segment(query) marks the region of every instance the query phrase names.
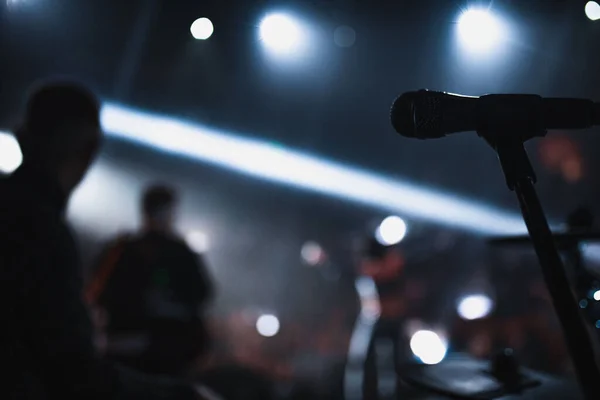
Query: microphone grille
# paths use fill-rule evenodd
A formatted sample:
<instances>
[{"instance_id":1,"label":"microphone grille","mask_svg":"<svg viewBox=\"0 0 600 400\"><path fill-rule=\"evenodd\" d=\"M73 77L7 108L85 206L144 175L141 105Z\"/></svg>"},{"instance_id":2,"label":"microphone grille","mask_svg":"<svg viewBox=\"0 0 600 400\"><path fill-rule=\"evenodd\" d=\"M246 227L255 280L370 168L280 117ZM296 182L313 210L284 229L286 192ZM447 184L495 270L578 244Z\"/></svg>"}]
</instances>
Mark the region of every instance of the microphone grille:
<instances>
[{"instance_id":1,"label":"microphone grille","mask_svg":"<svg viewBox=\"0 0 600 400\"><path fill-rule=\"evenodd\" d=\"M391 123L395 130L400 134L407 137L423 139L440 137L443 136L442 115L442 101L443 95L434 95L438 92L432 92L424 90L410 92L404 93L394 101L391 110Z\"/></svg>"}]
</instances>

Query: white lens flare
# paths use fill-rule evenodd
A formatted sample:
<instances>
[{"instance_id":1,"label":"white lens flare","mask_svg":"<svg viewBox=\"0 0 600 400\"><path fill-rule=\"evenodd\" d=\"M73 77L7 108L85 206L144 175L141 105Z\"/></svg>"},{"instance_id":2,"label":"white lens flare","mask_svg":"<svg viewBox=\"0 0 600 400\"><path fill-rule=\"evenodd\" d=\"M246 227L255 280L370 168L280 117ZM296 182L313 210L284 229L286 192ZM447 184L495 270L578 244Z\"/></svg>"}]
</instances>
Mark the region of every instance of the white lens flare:
<instances>
[{"instance_id":1,"label":"white lens flare","mask_svg":"<svg viewBox=\"0 0 600 400\"><path fill-rule=\"evenodd\" d=\"M23 159L20 147L15 137L11 134L7 132L0 132L0 173L9 174L16 170L22 162Z\"/></svg>"},{"instance_id":2,"label":"white lens flare","mask_svg":"<svg viewBox=\"0 0 600 400\"><path fill-rule=\"evenodd\" d=\"M458 303L457 311L460 317L466 320L474 320L484 318L489 315L493 307L493 302L488 296L481 294L475 294L473 295L465 296Z\"/></svg>"},{"instance_id":3,"label":"white lens flare","mask_svg":"<svg viewBox=\"0 0 600 400\"><path fill-rule=\"evenodd\" d=\"M399 243L403 240L405 236L407 231L407 227L405 221L399 217L395 216L389 216L383 220L377 229L375 233L376 240L383 245L388 246L394 245Z\"/></svg>"},{"instance_id":4,"label":"white lens flare","mask_svg":"<svg viewBox=\"0 0 600 400\"><path fill-rule=\"evenodd\" d=\"M211 37L214 31L214 27L210 19L202 17L198 19L193 22L190 28L190 31L193 37L198 40L205 40Z\"/></svg>"},{"instance_id":5,"label":"white lens flare","mask_svg":"<svg viewBox=\"0 0 600 400\"><path fill-rule=\"evenodd\" d=\"M262 20L259 28L260 38L264 45L270 50L275 53L282 54L287 54L292 53L298 50L302 47L305 34L301 25L293 18L287 15L278 13L269 15Z\"/></svg>"},{"instance_id":6,"label":"white lens flare","mask_svg":"<svg viewBox=\"0 0 600 400\"><path fill-rule=\"evenodd\" d=\"M586 16L591 20L594 21L600 20L600 4L599 4L595 1L590 1L586 4L585 9Z\"/></svg>"},{"instance_id":7,"label":"white lens flare","mask_svg":"<svg viewBox=\"0 0 600 400\"><path fill-rule=\"evenodd\" d=\"M268 337L272 337L276 335L279 331L280 327L280 323L277 317L273 315L262 315L257 319L256 326L257 331L261 336Z\"/></svg>"},{"instance_id":8,"label":"white lens flare","mask_svg":"<svg viewBox=\"0 0 600 400\"><path fill-rule=\"evenodd\" d=\"M445 358L447 351L447 344L445 340L440 337L437 333L429 330L420 330L412 335L410 342L410 347L414 355L425 364L432 365L440 363Z\"/></svg>"},{"instance_id":9,"label":"white lens flare","mask_svg":"<svg viewBox=\"0 0 600 400\"><path fill-rule=\"evenodd\" d=\"M478 53L484 53L493 50L501 42L504 31L503 23L487 9L472 8L467 10L462 13L458 21L458 29L459 39L467 51Z\"/></svg>"}]
</instances>

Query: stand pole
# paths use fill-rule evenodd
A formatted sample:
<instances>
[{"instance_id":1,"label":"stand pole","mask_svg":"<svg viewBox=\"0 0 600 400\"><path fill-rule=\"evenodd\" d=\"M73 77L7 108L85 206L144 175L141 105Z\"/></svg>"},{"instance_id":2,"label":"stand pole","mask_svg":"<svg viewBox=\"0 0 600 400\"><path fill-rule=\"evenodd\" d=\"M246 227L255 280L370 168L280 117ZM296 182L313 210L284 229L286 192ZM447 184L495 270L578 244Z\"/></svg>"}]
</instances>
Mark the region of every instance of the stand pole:
<instances>
[{"instance_id":1,"label":"stand pole","mask_svg":"<svg viewBox=\"0 0 600 400\"><path fill-rule=\"evenodd\" d=\"M503 141L494 141L489 137L482 135L496 150L510 189L515 191L519 202L522 214L537 255L547 287L552 299L555 311L560 322L568 349L579 381L582 393L587 400L593 400L600 399L600 372L596 363L593 345L585 325L581 318L577 302L572 293L569 282L546 218L534 187L535 176L521 139L503 139Z\"/></svg>"}]
</instances>

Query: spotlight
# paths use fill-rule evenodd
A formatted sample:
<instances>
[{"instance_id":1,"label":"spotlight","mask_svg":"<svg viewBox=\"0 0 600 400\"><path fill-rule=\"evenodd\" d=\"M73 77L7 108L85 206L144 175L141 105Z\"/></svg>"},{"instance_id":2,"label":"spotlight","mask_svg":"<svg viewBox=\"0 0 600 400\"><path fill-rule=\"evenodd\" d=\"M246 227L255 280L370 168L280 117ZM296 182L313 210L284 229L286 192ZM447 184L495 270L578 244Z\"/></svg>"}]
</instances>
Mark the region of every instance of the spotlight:
<instances>
[{"instance_id":1,"label":"spotlight","mask_svg":"<svg viewBox=\"0 0 600 400\"><path fill-rule=\"evenodd\" d=\"M261 41L272 51L281 54L288 54L297 51L302 44L304 37L303 27L294 19L284 14L270 14L261 21L259 29Z\"/></svg>"},{"instance_id":2,"label":"spotlight","mask_svg":"<svg viewBox=\"0 0 600 400\"><path fill-rule=\"evenodd\" d=\"M600 4L599 4L595 1L590 1L586 4L585 9L586 16L593 21L600 20Z\"/></svg>"},{"instance_id":3,"label":"spotlight","mask_svg":"<svg viewBox=\"0 0 600 400\"><path fill-rule=\"evenodd\" d=\"M205 40L211 37L214 31L214 27L211 21L207 18L202 17L198 19L193 22L190 28L190 31L193 37L198 40Z\"/></svg>"},{"instance_id":4,"label":"spotlight","mask_svg":"<svg viewBox=\"0 0 600 400\"><path fill-rule=\"evenodd\" d=\"M189 247L195 252L200 254L205 252L209 249L208 236L204 232L198 231L190 231L186 236L186 241Z\"/></svg>"},{"instance_id":5,"label":"spotlight","mask_svg":"<svg viewBox=\"0 0 600 400\"><path fill-rule=\"evenodd\" d=\"M459 18L458 23L458 32L461 43L467 50L477 53L484 53L493 49L497 46L503 35L503 26L500 20L487 9L472 8L463 12Z\"/></svg>"},{"instance_id":6,"label":"spotlight","mask_svg":"<svg viewBox=\"0 0 600 400\"><path fill-rule=\"evenodd\" d=\"M402 241L406 235L407 229L406 223L400 217L394 216L389 216L383 220L377 229L375 233L376 239L383 245L389 246L394 245Z\"/></svg>"},{"instance_id":7,"label":"spotlight","mask_svg":"<svg viewBox=\"0 0 600 400\"><path fill-rule=\"evenodd\" d=\"M0 173L9 174L18 168L22 162L22 154L18 143L15 137L11 134L0 132Z\"/></svg>"},{"instance_id":8,"label":"spotlight","mask_svg":"<svg viewBox=\"0 0 600 400\"><path fill-rule=\"evenodd\" d=\"M489 297L485 295L480 294L478 295L470 295L462 298L459 302L457 310L460 317L466 320L474 320L483 318L489 315L491 311L493 306L493 302Z\"/></svg>"},{"instance_id":9,"label":"spotlight","mask_svg":"<svg viewBox=\"0 0 600 400\"><path fill-rule=\"evenodd\" d=\"M445 358L447 351L447 343L435 332L427 330L420 330L412 335L410 342L410 347L413 354L425 364L432 365L440 363Z\"/></svg>"},{"instance_id":10,"label":"spotlight","mask_svg":"<svg viewBox=\"0 0 600 400\"><path fill-rule=\"evenodd\" d=\"M280 327L280 323L277 317L273 315L263 315L258 318L256 324L256 328L258 332L261 336L268 337L272 337L276 335L279 331Z\"/></svg>"},{"instance_id":11,"label":"spotlight","mask_svg":"<svg viewBox=\"0 0 600 400\"><path fill-rule=\"evenodd\" d=\"M593 299L596 301L600 301L600 290L596 290L593 295Z\"/></svg>"},{"instance_id":12,"label":"spotlight","mask_svg":"<svg viewBox=\"0 0 600 400\"><path fill-rule=\"evenodd\" d=\"M311 266L315 266L323 261L325 256L324 252L322 248L318 243L311 241L305 243L302 247L301 252L301 257L305 263Z\"/></svg>"}]
</instances>

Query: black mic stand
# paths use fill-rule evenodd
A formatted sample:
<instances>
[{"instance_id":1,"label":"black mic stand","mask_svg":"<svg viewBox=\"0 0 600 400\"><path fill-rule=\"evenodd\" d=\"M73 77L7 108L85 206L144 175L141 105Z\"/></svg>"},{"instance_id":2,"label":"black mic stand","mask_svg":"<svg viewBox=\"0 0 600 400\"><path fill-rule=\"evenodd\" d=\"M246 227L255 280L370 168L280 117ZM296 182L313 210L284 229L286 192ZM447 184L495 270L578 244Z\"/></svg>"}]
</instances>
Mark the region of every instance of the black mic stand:
<instances>
[{"instance_id":1,"label":"black mic stand","mask_svg":"<svg viewBox=\"0 0 600 400\"><path fill-rule=\"evenodd\" d=\"M580 316L578 304L572 293L564 266L560 257L545 215L534 186L536 176L524 146L525 141L540 134L525 134L520 137L500 132L478 132L496 151L509 188L516 193L521 208L521 212L540 264L545 282L552 299L554 307L562 328L565 339L583 395L588 400L600 399L600 372L596 363L593 345L585 325Z\"/></svg>"}]
</instances>

